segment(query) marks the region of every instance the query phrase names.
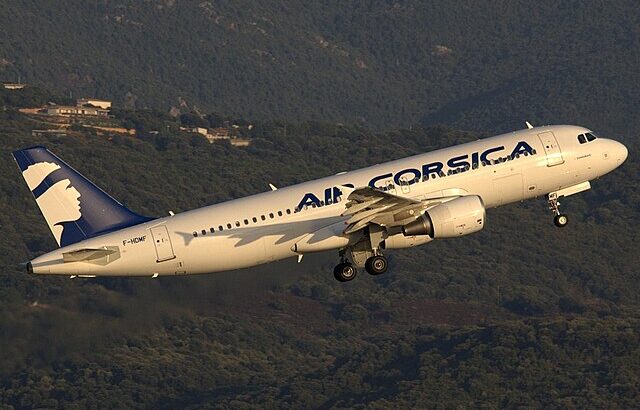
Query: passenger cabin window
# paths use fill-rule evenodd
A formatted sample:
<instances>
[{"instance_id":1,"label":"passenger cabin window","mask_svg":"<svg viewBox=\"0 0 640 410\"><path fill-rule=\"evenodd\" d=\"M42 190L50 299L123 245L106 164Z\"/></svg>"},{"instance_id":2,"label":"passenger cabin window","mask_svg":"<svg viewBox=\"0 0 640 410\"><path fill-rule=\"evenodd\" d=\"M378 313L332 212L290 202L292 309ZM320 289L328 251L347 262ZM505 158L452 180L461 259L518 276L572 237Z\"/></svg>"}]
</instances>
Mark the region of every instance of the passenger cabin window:
<instances>
[{"instance_id":1,"label":"passenger cabin window","mask_svg":"<svg viewBox=\"0 0 640 410\"><path fill-rule=\"evenodd\" d=\"M249 222L246 218L244 221L245 226L246 225L250 224L249 223Z\"/></svg>"},{"instance_id":2,"label":"passenger cabin window","mask_svg":"<svg viewBox=\"0 0 640 410\"><path fill-rule=\"evenodd\" d=\"M255 217L253 217L252 220L254 223L257 223L257 218Z\"/></svg>"},{"instance_id":3,"label":"passenger cabin window","mask_svg":"<svg viewBox=\"0 0 640 410\"><path fill-rule=\"evenodd\" d=\"M273 213L269 213L269 216L272 220L274 218L274 214Z\"/></svg>"},{"instance_id":4,"label":"passenger cabin window","mask_svg":"<svg viewBox=\"0 0 640 410\"><path fill-rule=\"evenodd\" d=\"M278 211L278 216L283 216L283 215L282 211Z\"/></svg>"},{"instance_id":5,"label":"passenger cabin window","mask_svg":"<svg viewBox=\"0 0 640 410\"><path fill-rule=\"evenodd\" d=\"M221 224L218 228L219 231L223 231L223 229L224 229L222 225Z\"/></svg>"},{"instance_id":6,"label":"passenger cabin window","mask_svg":"<svg viewBox=\"0 0 640 410\"><path fill-rule=\"evenodd\" d=\"M290 209L286 209L286 213L289 214L291 214L291 210Z\"/></svg>"},{"instance_id":7,"label":"passenger cabin window","mask_svg":"<svg viewBox=\"0 0 640 410\"><path fill-rule=\"evenodd\" d=\"M215 228L213 227L211 227L210 230L211 233L214 233L215 232Z\"/></svg>"},{"instance_id":8,"label":"passenger cabin window","mask_svg":"<svg viewBox=\"0 0 640 410\"><path fill-rule=\"evenodd\" d=\"M204 230L201 231L202 235L206 235L206 230L202 229Z\"/></svg>"},{"instance_id":9,"label":"passenger cabin window","mask_svg":"<svg viewBox=\"0 0 640 410\"><path fill-rule=\"evenodd\" d=\"M261 220L265 221L266 219L265 215L261 215Z\"/></svg>"},{"instance_id":10,"label":"passenger cabin window","mask_svg":"<svg viewBox=\"0 0 640 410\"><path fill-rule=\"evenodd\" d=\"M241 225L239 221L236 221L235 223L236 227L240 227L240 225Z\"/></svg>"},{"instance_id":11,"label":"passenger cabin window","mask_svg":"<svg viewBox=\"0 0 640 410\"><path fill-rule=\"evenodd\" d=\"M227 226L228 229L231 229L232 227L231 223L228 223Z\"/></svg>"}]
</instances>

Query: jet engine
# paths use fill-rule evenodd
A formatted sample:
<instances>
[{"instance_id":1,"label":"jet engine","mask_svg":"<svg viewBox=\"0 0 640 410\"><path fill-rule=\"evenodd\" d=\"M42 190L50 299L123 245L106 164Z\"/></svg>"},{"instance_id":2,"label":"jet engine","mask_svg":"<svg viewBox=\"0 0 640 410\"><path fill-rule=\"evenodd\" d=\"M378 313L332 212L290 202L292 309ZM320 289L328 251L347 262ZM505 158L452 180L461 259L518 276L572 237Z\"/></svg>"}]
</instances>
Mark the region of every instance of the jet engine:
<instances>
[{"instance_id":1,"label":"jet engine","mask_svg":"<svg viewBox=\"0 0 640 410\"><path fill-rule=\"evenodd\" d=\"M435 206L429 209L412 222L402 227L402 232L405 236L424 235L429 235L432 239L441 238L450 238L470 234L478 231L483 228L486 214L484 205L480 197L473 195L469 196L463 196Z\"/></svg>"},{"instance_id":2,"label":"jet engine","mask_svg":"<svg viewBox=\"0 0 640 410\"><path fill-rule=\"evenodd\" d=\"M430 237L425 235L413 236L405 236L400 233L388 236L382 243L382 248L387 249L399 249L408 248L421 245L431 241L433 239Z\"/></svg>"}]
</instances>

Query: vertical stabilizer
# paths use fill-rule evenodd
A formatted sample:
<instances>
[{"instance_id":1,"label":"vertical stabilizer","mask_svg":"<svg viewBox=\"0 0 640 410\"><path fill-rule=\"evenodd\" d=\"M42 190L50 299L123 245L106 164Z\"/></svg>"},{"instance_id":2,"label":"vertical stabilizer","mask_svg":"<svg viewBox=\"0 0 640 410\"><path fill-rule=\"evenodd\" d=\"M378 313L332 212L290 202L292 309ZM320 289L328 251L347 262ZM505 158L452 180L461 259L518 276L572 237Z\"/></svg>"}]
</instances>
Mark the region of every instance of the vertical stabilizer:
<instances>
[{"instance_id":1,"label":"vertical stabilizer","mask_svg":"<svg viewBox=\"0 0 640 410\"><path fill-rule=\"evenodd\" d=\"M13 154L22 174L59 246L66 246L100 234L145 222L151 219L134 213L107 194L44 147L39 146L16 151Z\"/></svg>"}]
</instances>

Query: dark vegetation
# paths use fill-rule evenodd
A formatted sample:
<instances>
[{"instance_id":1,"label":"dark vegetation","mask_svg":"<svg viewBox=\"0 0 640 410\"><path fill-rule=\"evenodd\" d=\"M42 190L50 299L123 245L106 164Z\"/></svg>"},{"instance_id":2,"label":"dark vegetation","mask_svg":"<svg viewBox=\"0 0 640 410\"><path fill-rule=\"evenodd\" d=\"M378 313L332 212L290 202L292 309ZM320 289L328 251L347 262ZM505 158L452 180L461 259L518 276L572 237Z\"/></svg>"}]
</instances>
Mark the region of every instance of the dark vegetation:
<instances>
[{"instance_id":1,"label":"dark vegetation","mask_svg":"<svg viewBox=\"0 0 640 410\"><path fill-rule=\"evenodd\" d=\"M635 408L640 398L640 228L637 96L640 92L640 16L637 1L493 2L458 1L422 2L223 2L162 0L33 2L0 1L0 80L15 81L18 74L33 86L19 92L0 90L0 262L0 407L19 408L241 408L454 407ZM490 211L486 230L472 236L390 253L392 270L379 278L362 275L350 284L337 284L330 273L337 255L330 253L245 270L198 277L84 280L27 276L21 263L56 246L9 154L16 148L43 143L118 199L142 214L161 215L268 190L268 183L282 186L518 128L526 118L536 124L565 122L586 125L603 134L621 138L631 151L626 165L593 184L593 190L562 201L572 223L562 231L553 227L543 199ZM15 110L85 96L116 99L115 121L138 130L138 137L101 136L76 125L68 137L32 137L31 130L43 126ZM241 149L178 132L178 126L217 125L252 118L251 146ZM167 114L171 106L180 110L178 119Z\"/></svg>"},{"instance_id":2,"label":"dark vegetation","mask_svg":"<svg viewBox=\"0 0 640 410\"><path fill-rule=\"evenodd\" d=\"M30 137L30 130L39 125L6 105L0 113L0 184L2 273L0 277L0 404L16 407L142 407L165 408L242 407L258 404L274 407L352 407L363 403L373 407L468 407L473 406L634 407L640 394L640 284L638 272L638 166L633 157L620 169L594 184L594 190L563 201L573 223L563 231L553 227L543 199L492 211L487 229L470 237L438 242L412 250L390 252L392 271L379 278L363 275L347 285L336 283L330 272L337 256L331 253L306 258L300 266L293 260L237 272L184 278L75 280L26 276L19 263L56 246L9 154L15 148L44 143L135 211L156 216L263 191L272 183L281 186L470 140L478 136L441 127L374 133L361 128L316 122L295 123L255 122L252 145L244 150L174 133L175 120L155 111L120 111L117 118L136 124L140 137L79 135L64 137ZM631 153L639 146L630 140ZM157 135L143 130L161 129Z\"/></svg>"},{"instance_id":3,"label":"dark vegetation","mask_svg":"<svg viewBox=\"0 0 640 410\"><path fill-rule=\"evenodd\" d=\"M31 2L6 0L0 3L0 80L16 81L19 74L26 82L42 84L64 95L114 98L121 106L167 110L172 105L182 110L196 107L254 119L325 120L358 123L374 129L445 123L462 129L508 131L528 120L537 124L569 122L608 128L604 131L621 133L640 128L640 115L629 115L640 92L640 7L636 0L621 0L605 4L599 0L480 2L470 0L323 2L265 0L258 2L183 0L66 0L62 2Z\"/></svg>"}]
</instances>

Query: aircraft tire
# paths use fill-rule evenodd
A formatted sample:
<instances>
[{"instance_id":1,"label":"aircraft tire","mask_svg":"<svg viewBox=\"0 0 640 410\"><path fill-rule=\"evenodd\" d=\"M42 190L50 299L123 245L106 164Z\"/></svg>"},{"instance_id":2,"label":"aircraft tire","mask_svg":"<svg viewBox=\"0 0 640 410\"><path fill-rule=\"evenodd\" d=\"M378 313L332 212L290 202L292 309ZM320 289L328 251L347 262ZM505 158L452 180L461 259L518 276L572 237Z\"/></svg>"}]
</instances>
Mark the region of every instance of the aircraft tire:
<instances>
[{"instance_id":1,"label":"aircraft tire","mask_svg":"<svg viewBox=\"0 0 640 410\"><path fill-rule=\"evenodd\" d=\"M365 263L365 268L367 272L371 275L378 275L382 274L386 272L388 268L388 262L386 258L382 255L377 255L367 259Z\"/></svg>"},{"instance_id":2,"label":"aircraft tire","mask_svg":"<svg viewBox=\"0 0 640 410\"><path fill-rule=\"evenodd\" d=\"M334 269L334 278L340 282L347 282L353 280L357 275L357 268L350 263L339 263Z\"/></svg>"},{"instance_id":3,"label":"aircraft tire","mask_svg":"<svg viewBox=\"0 0 640 410\"><path fill-rule=\"evenodd\" d=\"M555 226L560 228L565 227L568 223L568 219L567 215L563 214L559 214L554 217L554 224Z\"/></svg>"}]
</instances>

